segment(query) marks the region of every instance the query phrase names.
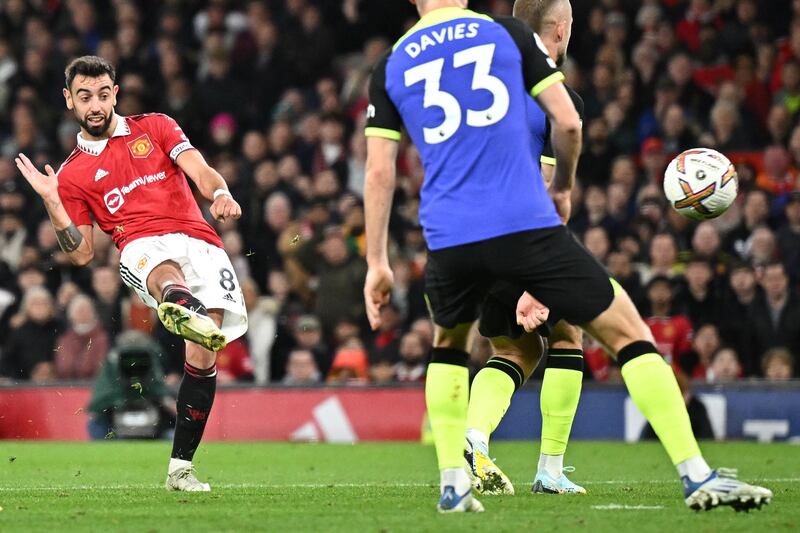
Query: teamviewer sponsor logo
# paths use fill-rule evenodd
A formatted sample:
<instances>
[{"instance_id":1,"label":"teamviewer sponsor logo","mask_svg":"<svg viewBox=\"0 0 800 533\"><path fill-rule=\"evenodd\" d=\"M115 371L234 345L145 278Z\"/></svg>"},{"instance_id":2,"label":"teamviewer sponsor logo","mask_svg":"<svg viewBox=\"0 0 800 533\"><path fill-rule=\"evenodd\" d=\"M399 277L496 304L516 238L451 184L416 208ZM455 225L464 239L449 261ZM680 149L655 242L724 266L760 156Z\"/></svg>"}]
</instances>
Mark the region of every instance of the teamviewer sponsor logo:
<instances>
[{"instance_id":1,"label":"teamviewer sponsor logo","mask_svg":"<svg viewBox=\"0 0 800 533\"><path fill-rule=\"evenodd\" d=\"M110 213L113 214L122 206L124 202L124 198L122 193L119 188L115 188L104 195L104 201Z\"/></svg>"}]
</instances>

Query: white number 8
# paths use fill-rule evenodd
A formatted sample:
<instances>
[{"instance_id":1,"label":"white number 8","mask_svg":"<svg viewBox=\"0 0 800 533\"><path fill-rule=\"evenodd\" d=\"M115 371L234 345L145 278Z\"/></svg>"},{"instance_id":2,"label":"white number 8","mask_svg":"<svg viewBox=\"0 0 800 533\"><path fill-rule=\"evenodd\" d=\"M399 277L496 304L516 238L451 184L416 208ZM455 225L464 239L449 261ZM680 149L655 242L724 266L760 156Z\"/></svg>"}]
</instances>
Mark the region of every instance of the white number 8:
<instances>
[{"instance_id":1,"label":"white number 8","mask_svg":"<svg viewBox=\"0 0 800 533\"><path fill-rule=\"evenodd\" d=\"M463 67L471 63L475 63L471 86L472 90L487 89L493 96L492 104L487 109L479 110L466 109L466 124L475 127L485 127L496 123L503 119L508 112L510 100L508 90L503 81L489 73L496 44L485 44L459 51L453 57L453 64L455 68ZM441 124L433 128L423 128L424 139L427 144L436 144L446 141L455 134L461 124L462 112L459 102L452 94L440 90L441 76L445 60L441 58L413 67L405 72L405 86L408 87L421 81L425 81L423 103L424 108L435 106L443 109L445 117Z\"/></svg>"}]
</instances>

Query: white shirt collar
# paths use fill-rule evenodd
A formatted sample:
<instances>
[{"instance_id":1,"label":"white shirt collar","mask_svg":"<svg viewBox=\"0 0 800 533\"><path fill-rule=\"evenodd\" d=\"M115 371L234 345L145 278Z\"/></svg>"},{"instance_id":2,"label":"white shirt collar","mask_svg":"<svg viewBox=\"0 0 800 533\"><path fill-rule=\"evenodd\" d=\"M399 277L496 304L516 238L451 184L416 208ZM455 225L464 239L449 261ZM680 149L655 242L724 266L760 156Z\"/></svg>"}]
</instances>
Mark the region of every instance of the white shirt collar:
<instances>
[{"instance_id":1,"label":"white shirt collar","mask_svg":"<svg viewBox=\"0 0 800 533\"><path fill-rule=\"evenodd\" d=\"M87 140L82 137L80 131L77 135L77 146L83 151L94 156L99 156L106 146L108 142L108 138L100 140ZM116 127L111 137L116 137L129 135L131 132L130 128L125 117L115 114L117 121Z\"/></svg>"}]
</instances>

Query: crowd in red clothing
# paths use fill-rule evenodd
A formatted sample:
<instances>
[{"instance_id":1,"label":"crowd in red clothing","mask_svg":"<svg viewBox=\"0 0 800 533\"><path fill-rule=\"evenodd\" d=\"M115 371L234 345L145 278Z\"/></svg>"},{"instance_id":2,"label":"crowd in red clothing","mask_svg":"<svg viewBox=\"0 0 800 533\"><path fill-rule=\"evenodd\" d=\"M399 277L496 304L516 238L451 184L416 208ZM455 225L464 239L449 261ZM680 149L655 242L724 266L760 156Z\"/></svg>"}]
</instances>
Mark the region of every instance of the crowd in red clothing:
<instances>
[{"instance_id":1,"label":"crowd in red clothing","mask_svg":"<svg viewBox=\"0 0 800 533\"><path fill-rule=\"evenodd\" d=\"M175 381L182 368L182 344L163 332L152 313L122 287L117 274L118 254L109 241L97 234L95 260L89 269L73 268L61 253L40 203L17 173L10 158L22 150L40 165L60 162L75 146L77 125L62 103L63 69L69 59L86 53L102 55L118 66L118 114L158 111L172 116L225 179L244 210L240 222L214 223L241 281L251 323L249 333L218 356L221 379L289 384L415 381L422 380L432 332L423 297L425 247L417 215L423 171L416 149L404 139L400 149L398 185L390 224L392 265L398 282L380 332L371 333L365 322L361 292L365 270L363 205L365 89L371 66L416 19L414 7L408 2L293 0L215 0L191 2L60 0L0 1L0 376L18 381L91 378L121 331L142 329L162 343L165 372ZM579 165L570 228L628 291L656 333L660 350L687 376L715 381L748 377L779 379L800 374L800 4L789 0L572 0L576 20L564 74L585 101L584 148ZM673 154L698 145L719 149L736 163L741 191L736 204L721 218L697 225L671 211L660 188L663 170ZM619 371L587 340L588 378L612 380ZM513 0L473 0L471 9L509 15ZM483 340L476 344L476 367L489 353Z\"/></svg>"}]
</instances>

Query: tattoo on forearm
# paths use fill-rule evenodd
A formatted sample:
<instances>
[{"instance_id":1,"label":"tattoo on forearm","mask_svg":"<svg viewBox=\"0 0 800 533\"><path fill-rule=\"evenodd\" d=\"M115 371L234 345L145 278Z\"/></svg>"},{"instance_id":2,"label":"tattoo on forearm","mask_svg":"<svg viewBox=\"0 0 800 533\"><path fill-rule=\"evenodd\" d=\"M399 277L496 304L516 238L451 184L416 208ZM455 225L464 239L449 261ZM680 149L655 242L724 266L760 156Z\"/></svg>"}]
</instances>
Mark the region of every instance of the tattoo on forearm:
<instances>
[{"instance_id":1,"label":"tattoo on forearm","mask_svg":"<svg viewBox=\"0 0 800 533\"><path fill-rule=\"evenodd\" d=\"M68 253L75 251L80 245L83 239L83 236L74 224L70 224L68 227L62 230L56 230L57 239L62 250Z\"/></svg>"}]
</instances>

